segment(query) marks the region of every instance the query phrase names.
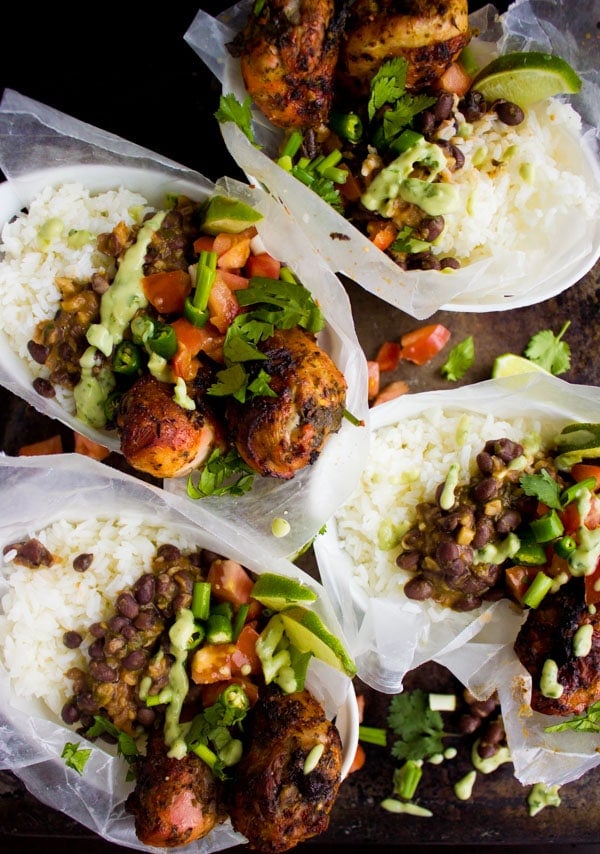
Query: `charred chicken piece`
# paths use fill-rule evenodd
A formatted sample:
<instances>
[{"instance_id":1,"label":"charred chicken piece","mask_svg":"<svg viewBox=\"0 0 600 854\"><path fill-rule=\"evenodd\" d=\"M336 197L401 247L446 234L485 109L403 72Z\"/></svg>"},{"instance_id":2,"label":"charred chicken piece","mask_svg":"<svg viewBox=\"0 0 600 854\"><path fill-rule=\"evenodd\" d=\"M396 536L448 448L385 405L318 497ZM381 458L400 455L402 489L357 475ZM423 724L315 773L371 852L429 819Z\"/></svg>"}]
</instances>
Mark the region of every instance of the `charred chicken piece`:
<instances>
[{"instance_id":1,"label":"charred chicken piece","mask_svg":"<svg viewBox=\"0 0 600 854\"><path fill-rule=\"evenodd\" d=\"M143 376L123 395L117 418L117 426L120 434L121 450L128 463L137 469L158 478L171 478L185 475L204 462L215 446L223 446L222 429L217 417L200 396L195 410L185 409L173 400L173 386L159 381L149 374Z\"/></svg>"},{"instance_id":2,"label":"charred chicken piece","mask_svg":"<svg viewBox=\"0 0 600 854\"><path fill-rule=\"evenodd\" d=\"M148 739L146 756L138 761L136 787L126 800L126 810L134 816L136 834L139 840L146 845L169 848L185 845L206 835L218 824L225 820L226 815L221 804L219 785L210 768L193 753L187 753L183 759L169 758L161 730L154 730Z\"/></svg>"},{"instance_id":3,"label":"charred chicken piece","mask_svg":"<svg viewBox=\"0 0 600 854\"><path fill-rule=\"evenodd\" d=\"M531 609L517 636L514 646L517 656L532 677L531 709L543 714L566 716L583 713L588 706L600 699L600 612L591 615L584 600L584 586L582 578L575 578L559 589L557 593L547 595L537 609ZM554 662L557 668L556 681L563 688L560 697L545 696L540 686L544 664L549 661ZM592 627L591 647L586 655L577 655L575 648L575 634L586 624Z\"/></svg>"},{"instance_id":4,"label":"charred chicken piece","mask_svg":"<svg viewBox=\"0 0 600 854\"><path fill-rule=\"evenodd\" d=\"M327 719L321 706L307 690L287 695L277 694L263 695L254 708L249 726L249 748L237 767L234 781L226 788L225 795L233 828L246 836L252 849L264 852L282 852L325 831L329 823L329 816L340 786L342 754L341 740L335 725ZM314 749L320 750L319 744L324 749L312 771L305 763Z\"/></svg>"},{"instance_id":5,"label":"charred chicken piece","mask_svg":"<svg viewBox=\"0 0 600 854\"><path fill-rule=\"evenodd\" d=\"M335 70L338 58L340 38L346 16L345 3L338 0L266 0L259 14L252 13L246 26L229 47L232 54L240 57L242 75L247 89L257 106L273 125L283 128L316 128L327 120L332 101Z\"/></svg>"},{"instance_id":6,"label":"charred chicken piece","mask_svg":"<svg viewBox=\"0 0 600 854\"><path fill-rule=\"evenodd\" d=\"M356 0L350 11L345 38L341 47L339 70L340 81L356 94L367 95L371 79L384 61L396 57L404 57L408 63L406 88L414 91L426 88L438 78L457 57L470 38L467 0L366 0Z\"/></svg>"},{"instance_id":7,"label":"charred chicken piece","mask_svg":"<svg viewBox=\"0 0 600 854\"><path fill-rule=\"evenodd\" d=\"M262 475L290 480L299 469L315 462L329 435L338 431L342 421L347 385L344 377L327 353L320 348L313 336L296 327L288 330L279 330L259 347L267 357L257 365L271 376L271 387L277 396L258 396L242 404L232 399L227 408L227 419L239 454L250 467Z\"/></svg>"}]
</instances>

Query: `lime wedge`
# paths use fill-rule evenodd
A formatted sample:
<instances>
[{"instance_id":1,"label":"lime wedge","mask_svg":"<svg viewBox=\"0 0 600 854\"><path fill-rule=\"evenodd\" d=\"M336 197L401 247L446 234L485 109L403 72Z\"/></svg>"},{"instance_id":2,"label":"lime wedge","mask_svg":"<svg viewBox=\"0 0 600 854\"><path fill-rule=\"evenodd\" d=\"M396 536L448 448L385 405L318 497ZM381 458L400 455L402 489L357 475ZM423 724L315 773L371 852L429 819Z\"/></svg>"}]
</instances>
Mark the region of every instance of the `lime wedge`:
<instances>
[{"instance_id":1,"label":"lime wedge","mask_svg":"<svg viewBox=\"0 0 600 854\"><path fill-rule=\"evenodd\" d=\"M551 375L548 371L532 361L524 357L511 353L507 353L497 356L493 364L492 373L493 378L505 377L532 372L539 372Z\"/></svg>"},{"instance_id":2,"label":"lime wedge","mask_svg":"<svg viewBox=\"0 0 600 854\"><path fill-rule=\"evenodd\" d=\"M268 608L279 611L288 606L315 601L317 597L316 593L306 586L295 579L267 572L259 575L252 591L252 597L260 602Z\"/></svg>"},{"instance_id":3,"label":"lime wedge","mask_svg":"<svg viewBox=\"0 0 600 854\"><path fill-rule=\"evenodd\" d=\"M216 235L223 232L228 233L239 233L262 219L262 214L255 210L249 205L241 201L220 195L216 195L211 198L205 210L202 229L206 234Z\"/></svg>"},{"instance_id":4,"label":"lime wedge","mask_svg":"<svg viewBox=\"0 0 600 854\"><path fill-rule=\"evenodd\" d=\"M564 59L551 54L539 52L515 52L502 55L493 60L479 72L473 80L472 88L480 92L489 103L502 98L523 107L527 107L534 103L558 94L576 94L581 90L582 81L575 71Z\"/></svg>"},{"instance_id":5,"label":"lime wedge","mask_svg":"<svg viewBox=\"0 0 600 854\"><path fill-rule=\"evenodd\" d=\"M280 616L283 621L286 633L291 643L301 652L309 652L329 665L345 673L352 678L357 672L356 666L346 651L341 641L330 632L317 614L300 606L294 606L280 612Z\"/></svg>"}]
</instances>

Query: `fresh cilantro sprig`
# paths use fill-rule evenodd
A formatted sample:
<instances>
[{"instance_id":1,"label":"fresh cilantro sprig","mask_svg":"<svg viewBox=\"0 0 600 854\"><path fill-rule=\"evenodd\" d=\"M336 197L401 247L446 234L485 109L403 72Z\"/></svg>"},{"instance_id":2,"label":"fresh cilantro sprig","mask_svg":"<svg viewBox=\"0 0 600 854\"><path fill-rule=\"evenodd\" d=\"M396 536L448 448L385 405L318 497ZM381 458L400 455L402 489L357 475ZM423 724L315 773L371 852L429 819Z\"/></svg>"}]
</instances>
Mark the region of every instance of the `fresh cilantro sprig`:
<instances>
[{"instance_id":1,"label":"fresh cilantro sprig","mask_svg":"<svg viewBox=\"0 0 600 854\"><path fill-rule=\"evenodd\" d=\"M473 336L469 336L454 346L449 353L446 361L441 368L441 372L448 380L453 382L462 378L469 368L473 366L475 359L475 349Z\"/></svg>"},{"instance_id":2,"label":"fresh cilantro sprig","mask_svg":"<svg viewBox=\"0 0 600 854\"><path fill-rule=\"evenodd\" d=\"M199 472L189 474L187 482L187 495L192 499L197 500L208 496L235 495L243 495L251 489L254 481L254 472L239 456L237 452L233 449L224 454L218 448L213 451L208 460Z\"/></svg>"},{"instance_id":3,"label":"fresh cilantro sprig","mask_svg":"<svg viewBox=\"0 0 600 854\"><path fill-rule=\"evenodd\" d=\"M550 509L562 510L562 504L560 494L560 488L558 484L545 468L539 474L529 475L522 475L519 482L525 494L536 498Z\"/></svg>"},{"instance_id":4,"label":"fresh cilantro sprig","mask_svg":"<svg viewBox=\"0 0 600 854\"><path fill-rule=\"evenodd\" d=\"M396 694L390 702L387 721L390 729L396 736L391 748L392 755L397 759L419 761L443 752L444 725L441 713L430 709L427 692L420 689Z\"/></svg>"},{"instance_id":5,"label":"fresh cilantro sprig","mask_svg":"<svg viewBox=\"0 0 600 854\"><path fill-rule=\"evenodd\" d=\"M543 731L551 733L556 732L561 732L569 730L579 732L600 732L600 700L589 706L583 714L575 716L566 721L545 727Z\"/></svg>"},{"instance_id":6,"label":"fresh cilantro sprig","mask_svg":"<svg viewBox=\"0 0 600 854\"><path fill-rule=\"evenodd\" d=\"M237 125L253 145L259 148L261 147L256 141L252 125L252 115L251 108L252 102L249 96L241 103L232 92L220 96L219 109L213 114L219 123L232 122Z\"/></svg>"},{"instance_id":7,"label":"fresh cilantro sprig","mask_svg":"<svg viewBox=\"0 0 600 854\"><path fill-rule=\"evenodd\" d=\"M569 370L571 352L568 343L562 339L570 325L570 321L566 321L557 336L549 329L542 330L531 337L524 351L525 357L554 375L562 374Z\"/></svg>"},{"instance_id":8,"label":"fresh cilantro sprig","mask_svg":"<svg viewBox=\"0 0 600 854\"><path fill-rule=\"evenodd\" d=\"M382 107L387 106L382 118L381 125L383 142L388 144L393 140L406 128L412 126L414 117L436 102L436 97L421 94L413 95L406 91L406 82L408 63L403 57L396 57L383 63L371 81L370 92L367 108L368 117L371 122L376 118L378 112Z\"/></svg>"},{"instance_id":9,"label":"fresh cilantro sprig","mask_svg":"<svg viewBox=\"0 0 600 854\"><path fill-rule=\"evenodd\" d=\"M65 761L66 766L71 768L81 775L90 756L92 751L88 748L80 748L80 742L75 743L67 742L64 746L61 756Z\"/></svg>"},{"instance_id":10,"label":"fresh cilantro sprig","mask_svg":"<svg viewBox=\"0 0 600 854\"><path fill-rule=\"evenodd\" d=\"M139 752L137 745L134 738L123 731L118 729L108 718L98 715L94 715L94 723L86 732L87 738L96 738L104 734L107 734L116 740L118 755L122 756L129 765L129 769L126 778L127 782L135 779L135 773L134 768Z\"/></svg>"}]
</instances>

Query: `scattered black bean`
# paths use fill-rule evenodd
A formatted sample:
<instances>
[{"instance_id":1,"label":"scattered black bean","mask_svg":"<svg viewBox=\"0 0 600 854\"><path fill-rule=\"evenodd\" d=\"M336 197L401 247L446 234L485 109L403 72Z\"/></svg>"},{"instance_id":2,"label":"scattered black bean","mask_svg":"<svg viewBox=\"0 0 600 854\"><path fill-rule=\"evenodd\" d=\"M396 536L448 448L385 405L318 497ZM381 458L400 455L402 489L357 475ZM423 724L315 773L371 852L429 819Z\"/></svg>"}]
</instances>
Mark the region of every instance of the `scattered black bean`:
<instances>
[{"instance_id":1,"label":"scattered black bean","mask_svg":"<svg viewBox=\"0 0 600 854\"><path fill-rule=\"evenodd\" d=\"M77 722L81 716L81 711L74 702L68 702L63 707L61 711L61 719L67 724L71 725Z\"/></svg>"},{"instance_id":2,"label":"scattered black bean","mask_svg":"<svg viewBox=\"0 0 600 854\"><path fill-rule=\"evenodd\" d=\"M118 670L108 665L107 662L95 660L89 664L89 671L92 678L101 683L109 683L118 681Z\"/></svg>"},{"instance_id":3,"label":"scattered black bean","mask_svg":"<svg viewBox=\"0 0 600 854\"><path fill-rule=\"evenodd\" d=\"M404 592L407 598L419 601L423 601L429 598L433 591L433 585L426 579L422 576L415 576L406 583L404 587Z\"/></svg>"},{"instance_id":4,"label":"scattered black bean","mask_svg":"<svg viewBox=\"0 0 600 854\"><path fill-rule=\"evenodd\" d=\"M523 122L524 118L524 112L517 104L503 99L498 99L492 106L500 121L508 126L515 126Z\"/></svg>"},{"instance_id":5,"label":"scattered black bean","mask_svg":"<svg viewBox=\"0 0 600 854\"><path fill-rule=\"evenodd\" d=\"M77 556L73 561L73 568L78 572L85 572L90 566L93 560L93 554L89 553L82 553Z\"/></svg>"},{"instance_id":6,"label":"scattered black bean","mask_svg":"<svg viewBox=\"0 0 600 854\"><path fill-rule=\"evenodd\" d=\"M47 358L50 351L48 347L32 340L27 341L27 348L30 355L35 362L42 365L45 364Z\"/></svg>"},{"instance_id":7,"label":"scattered black bean","mask_svg":"<svg viewBox=\"0 0 600 854\"><path fill-rule=\"evenodd\" d=\"M137 581L134 587L134 595L136 600L140 605L144 605L150 603L154 597L156 589L156 577L152 574L148 573L141 576Z\"/></svg>"},{"instance_id":8,"label":"scattered black bean","mask_svg":"<svg viewBox=\"0 0 600 854\"><path fill-rule=\"evenodd\" d=\"M88 649L88 655L92 660L99 661L104 659L104 637L99 637L91 643Z\"/></svg>"},{"instance_id":9,"label":"scattered black bean","mask_svg":"<svg viewBox=\"0 0 600 854\"><path fill-rule=\"evenodd\" d=\"M35 391L41 396L45 398L52 398L56 396L56 392L54 387L48 379L38 377L34 379L32 384Z\"/></svg>"},{"instance_id":10,"label":"scattered black bean","mask_svg":"<svg viewBox=\"0 0 600 854\"><path fill-rule=\"evenodd\" d=\"M129 653L123 660L122 665L128 670L138 670L142 668L146 661L146 656L143 650L137 649Z\"/></svg>"},{"instance_id":11,"label":"scattered black bean","mask_svg":"<svg viewBox=\"0 0 600 854\"><path fill-rule=\"evenodd\" d=\"M116 606L118 613L129 619L135 619L139 612L139 604L131 593L122 593L117 597Z\"/></svg>"},{"instance_id":12,"label":"scattered black bean","mask_svg":"<svg viewBox=\"0 0 600 854\"><path fill-rule=\"evenodd\" d=\"M83 639L80 633L71 629L63 634L63 642L66 647L70 649L76 649L80 646L83 641Z\"/></svg>"}]
</instances>

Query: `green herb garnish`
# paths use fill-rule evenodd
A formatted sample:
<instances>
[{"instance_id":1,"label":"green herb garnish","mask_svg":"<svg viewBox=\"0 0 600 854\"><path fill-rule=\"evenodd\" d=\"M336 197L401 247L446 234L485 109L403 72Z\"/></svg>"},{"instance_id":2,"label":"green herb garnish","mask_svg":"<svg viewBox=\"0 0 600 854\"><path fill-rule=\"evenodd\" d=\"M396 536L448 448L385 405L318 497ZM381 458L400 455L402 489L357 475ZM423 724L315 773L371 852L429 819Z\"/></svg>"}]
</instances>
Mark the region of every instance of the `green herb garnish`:
<instances>
[{"instance_id":1,"label":"green herb garnish","mask_svg":"<svg viewBox=\"0 0 600 854\"><path fill-rule=\"evenodd\" d=\"M441 368L441 373L450 381L456 381L462 378L468 369L474 364L475 358L474 336L470 336L465 339L454 346L451 350L446 361Z\"/></svg>"},{"instance_id":2,"label":"green herb garnish","mask_svg":"<svg viewBox=\"0 0 600 854\"><path fill-rule=\"evenodd\" d=\"M393 697L390 703L387 722L389 727L397 737L392 744L391 753L396 759L411 760L422 760L443 752L444 723L440 712L430 710L427 692L419 689L408 692L404 692Z\"/></svg>"},{"instance_id":3,"label":"green herb garnish","mask_svg":"<svg viewBox=\"0 0 600 854\"><path fill-rule=\"evenodd\" d=\"M558 375L568 371L570 367L570 348L567 342L562 340L563 336L570 325L570 321L566 321L558 335L556 335L549 329L543 330L532 336L524 352L526 358L553 374Z\"/></svg>"},{"instance_id":4,"label":"green herb garnish","mask_svg":"<svg viewBox=\"0 0 600 854\"><path fill-rule=\"evenodd\" d=\"M116 739L118 754L124 758L129 765L129 769L126 778L127 782L135 779L134 765L139 754L136 742L133 737L119 729L107 718L99 715L94 715L94 723L86 732L86 737L91 738L96 738L106 733Z\"/></svg>"},{"instance_id":5,"label":"green herb garnish","mask_svg":"<svg viewBox=\"0 0 600 854\"><path fill-rule=\"evenodd\" d=\"M590 705L584 713L558 724L548 726L544 728L544 732L560 732L569 730L581 732L600 732L600 700Z\"/></svg>"},{"instance_id":6,"label":"green herb garnish","mask_svg":"<svg viewBox=\"0 0 600 854\"><path fill-rule=\"evenodd\" d=\"M249 491L252 487L255 472L239 457L237 451L233 449L223 455L219 449L215 449L199 473L191 473L188 478L187 485L187 496L193 499L200 499L208 496L233 495L242 495ZM194 474L198 477L194 483Z\"/></svg>"},{"instance_id":7,"label":"green herb garnish","mask_svg":"<svg viewBox=\"0 0 600 854\"><path fill-rule=\"evenodd\" d=\"M61 756L65 761L66 766L71 768L81 775L90 756L92 751L88 748L80 748L80 742L75 743L67 742L64 746Z\"/></svg>"},{"instance_id":8,"label":"green herb garnish","mask_svg":"<svg viewBox=\"0 0 600 854\"><path fill-rule=\"evenodd\" d=\"M232 122L237 125L253 145L259 148L262 147L256 142L252 126L251 98L248 96L241 104L232 92L224 95L221 95L218 108L214 115L219 123Z\"/></svg>"}]
</instances>

